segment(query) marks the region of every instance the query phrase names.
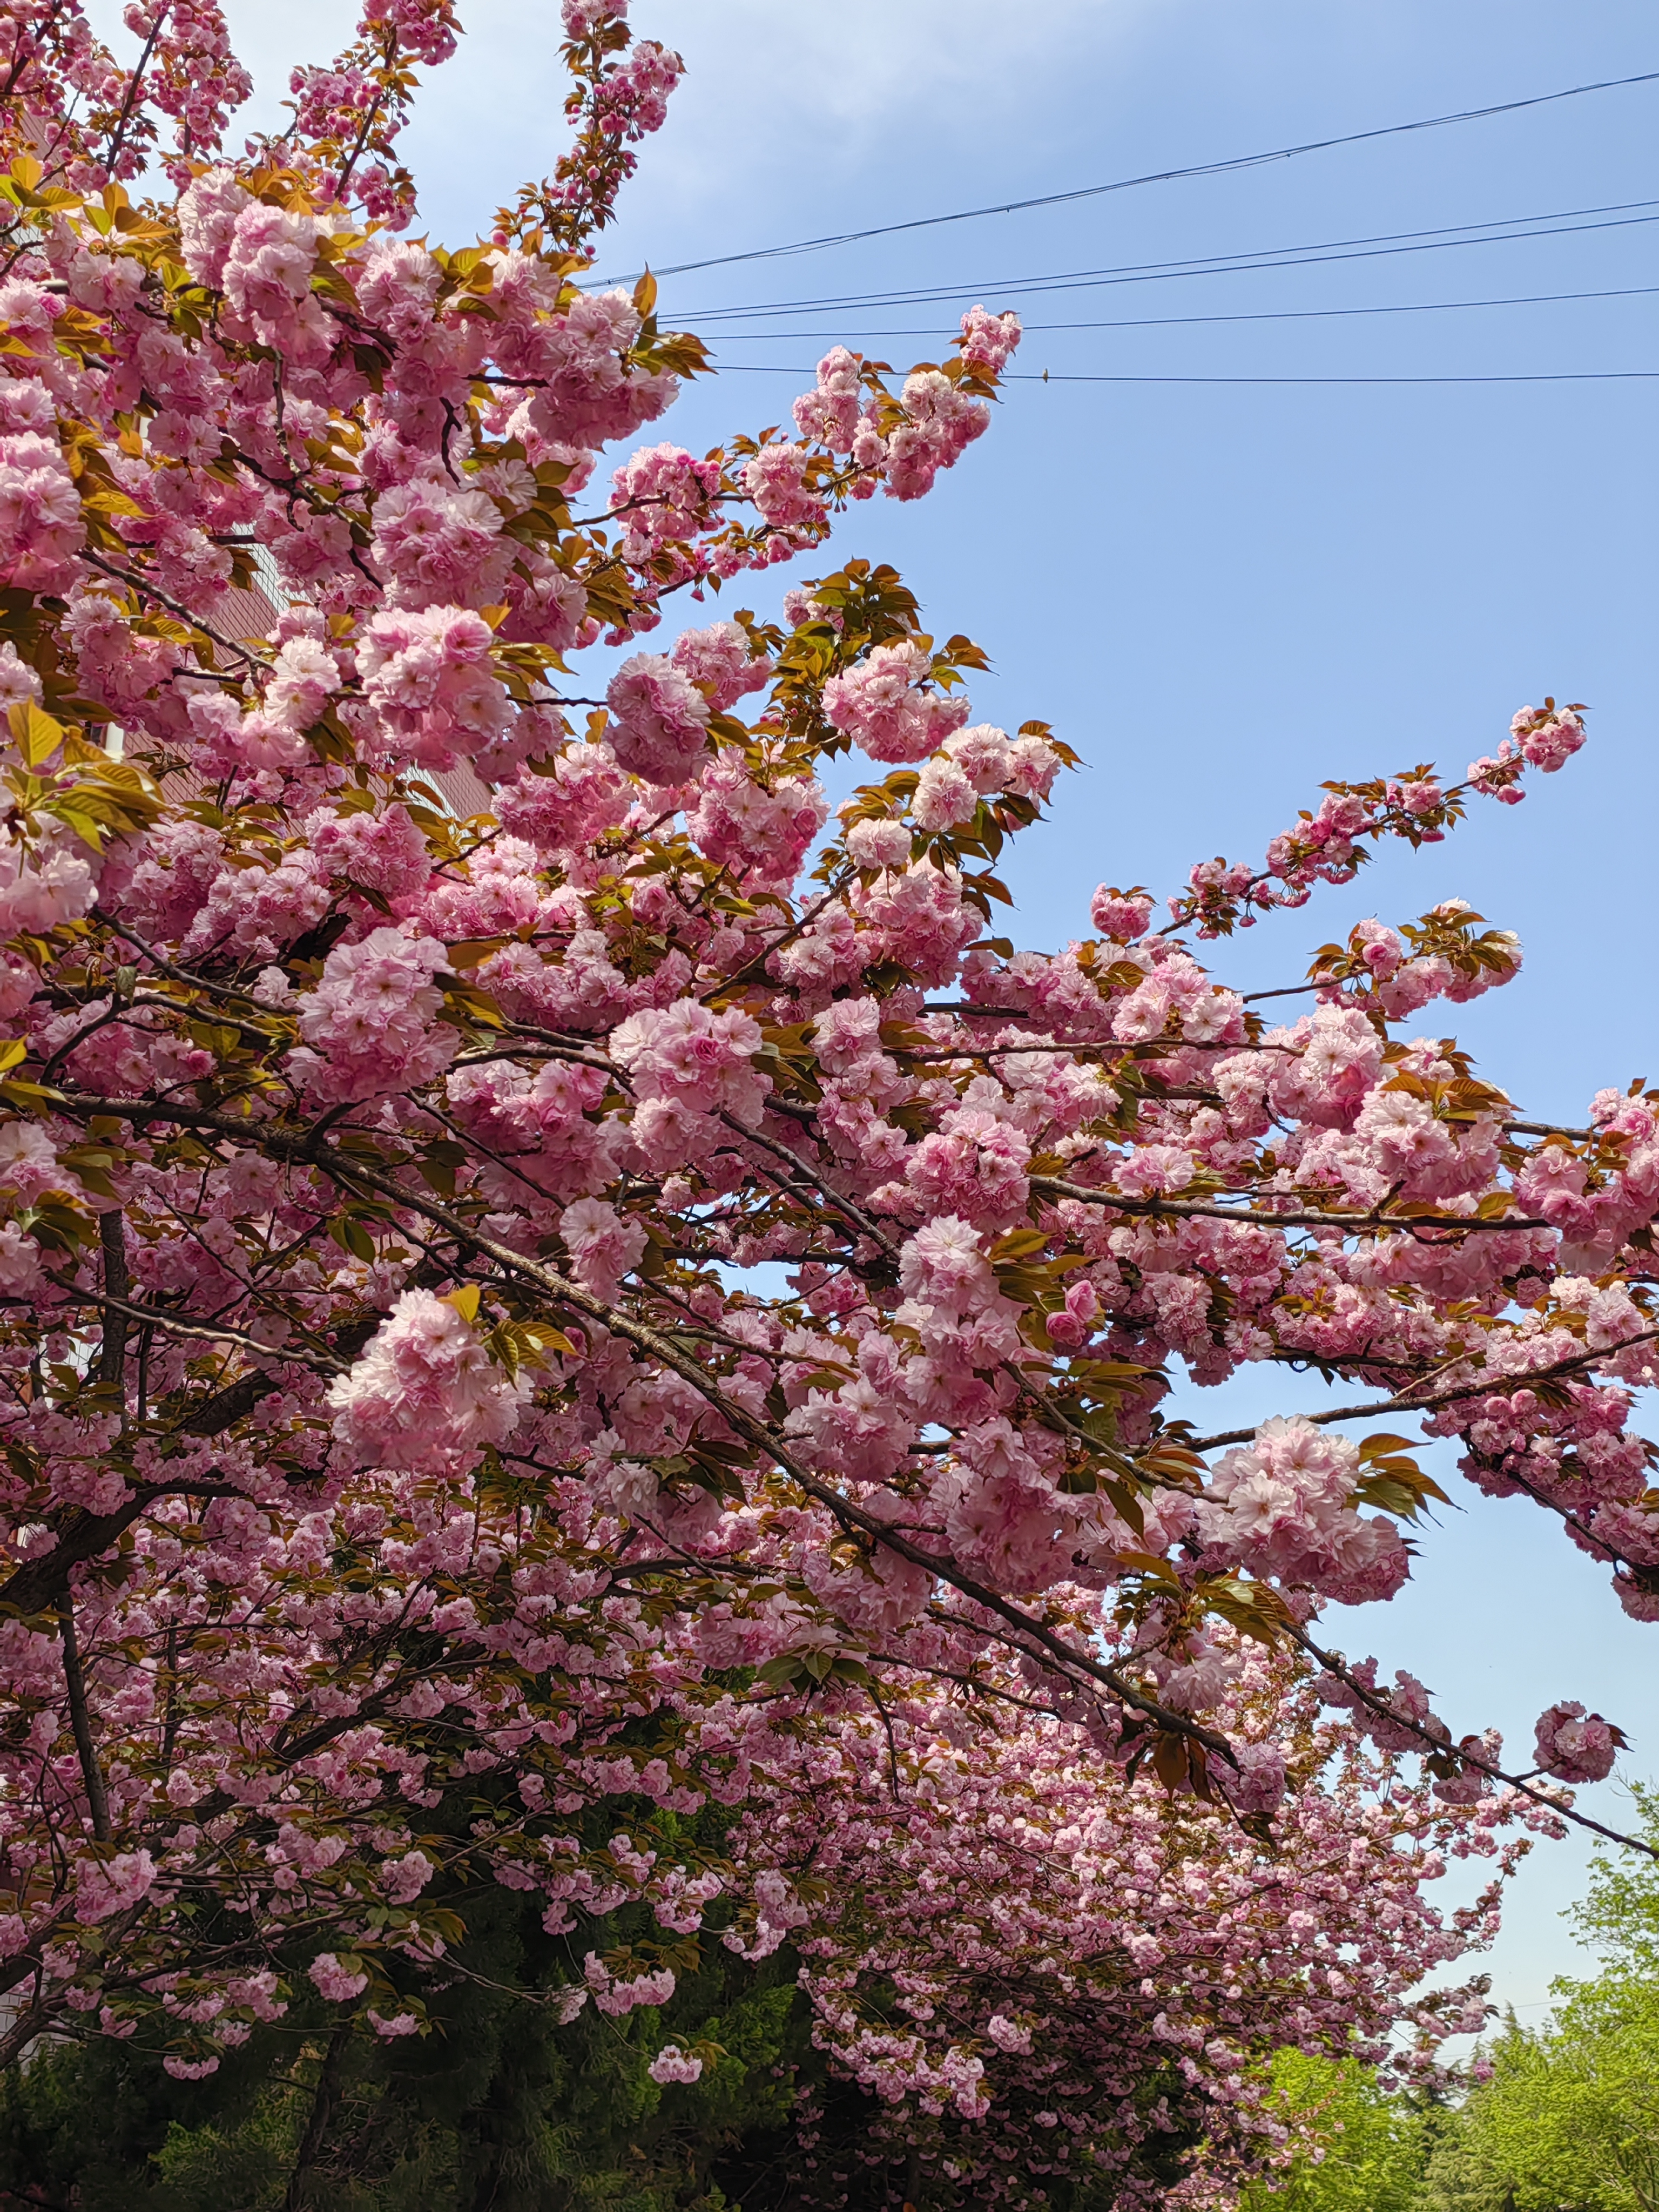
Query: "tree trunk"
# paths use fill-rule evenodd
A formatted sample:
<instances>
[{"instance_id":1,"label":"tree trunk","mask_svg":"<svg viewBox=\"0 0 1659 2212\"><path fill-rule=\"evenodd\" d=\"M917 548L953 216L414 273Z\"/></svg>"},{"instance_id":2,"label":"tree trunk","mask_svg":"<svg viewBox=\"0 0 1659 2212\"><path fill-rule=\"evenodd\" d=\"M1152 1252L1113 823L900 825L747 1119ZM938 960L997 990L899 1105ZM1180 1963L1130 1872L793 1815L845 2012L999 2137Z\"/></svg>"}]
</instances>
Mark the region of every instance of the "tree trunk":
<instances>
[{"instance_id":1,"label":"tree trunk","mask_svg":"<svg viewBox=\"0 0 1659 2212\"><path fill-rule=\"evenodd\" d=\"M308 2196L307 2179L315 2166L325 2141L339 2087L341 2063L352 2031L349 2020L336 2029L326 2047L314 2089L311 2109L283 2199L284 2212L301 2212Z\"/></svg>"}]
</instances>

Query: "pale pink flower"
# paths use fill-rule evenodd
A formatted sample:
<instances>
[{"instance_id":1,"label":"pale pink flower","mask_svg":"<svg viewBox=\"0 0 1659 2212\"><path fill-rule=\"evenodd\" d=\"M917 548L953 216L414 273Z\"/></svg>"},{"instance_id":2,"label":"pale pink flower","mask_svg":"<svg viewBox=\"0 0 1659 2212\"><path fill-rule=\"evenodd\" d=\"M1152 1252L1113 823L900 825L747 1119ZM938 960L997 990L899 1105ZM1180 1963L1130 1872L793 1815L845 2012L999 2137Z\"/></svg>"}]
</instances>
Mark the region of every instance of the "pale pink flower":
<instances>
[{"instance_id":1,"label":"pale pink flower","mask_svg":"<svg viewBox=\"0 0 1659 2212\"><path fill-rule=\"evenodd\" d=\"M651 2078L660 2085L693 2083L701 2078L704 2063L700 2057L684 2053L678 2045L672 2043L665 2045L650 2063L647 2069Z\"/></svg>"},{"instance_id":2,"label":"pale pink flower","mask_svg":"<svg viewBox=\"0 0 1659 2212\"><path fill-rule=\"evenodd\" d=\"M343 1966L337 1954L331 1952L323 1952L312 1961L307 1970L309 1977L321 1995L330 2002L343 2002L359 1996L368 1985L369 1977L366 1972L352 1971Z\"/></svg>"},{"instance_id":3,"label":"pale pink flower","mask_svg":"<svg viewBox=\"0 0 1659 2212\"><path fill-rule=\"evenodd\" d=\"M1621 1740L1619 1732L1599 1714L1588 1712L1580 1702L1562 1702L1547 1709L1536 1723L1535 1753L1541 1770L1571 1784L1602 1781L1612 1771Z\"/></svg>"},{"instance_id":4,"label":"pale pink flower","mask_svg":"<svg viewBox=\"0 0 1659 2212\"><path fill-rule=\"evenodd\" d=\"M823 692L824 714L832 726L848 733L862 750L878 762L911 763L927 758L966 723L970 704L964 694L928 688L932 661L920 645L899 642L876 647L862 662L846 672L830 678Z\"/></svg>"},{"instance_id":5,"label":"pale pink flower","mask_svg":"<svg viewBox=\"0 0 1659 2212\"><path fill-rule=\"evenodd\" d=\"M351 1370L332 1382L328 1395L336 1435L370 1463L414 1469L442 1468L512 1433L531 1387L528 1376L512 1378L492 1364L476 1331L455 1307L426 1289L406 1290Z\"/></svg>"},{"instance_id":6,"label":"pale pink flower","mask_svg":"<svg viewBox=\"0 0 1659 2212\"><path fill-rule=\"evenodd\" d=\"M606 692L611 717L606 733L611 750L623 769L653 783L672 785L685 781L703 756L711 709L708 700L687 675L663 656L641 653L625 660L610 681Z\"/></svg>"}]
</instances>

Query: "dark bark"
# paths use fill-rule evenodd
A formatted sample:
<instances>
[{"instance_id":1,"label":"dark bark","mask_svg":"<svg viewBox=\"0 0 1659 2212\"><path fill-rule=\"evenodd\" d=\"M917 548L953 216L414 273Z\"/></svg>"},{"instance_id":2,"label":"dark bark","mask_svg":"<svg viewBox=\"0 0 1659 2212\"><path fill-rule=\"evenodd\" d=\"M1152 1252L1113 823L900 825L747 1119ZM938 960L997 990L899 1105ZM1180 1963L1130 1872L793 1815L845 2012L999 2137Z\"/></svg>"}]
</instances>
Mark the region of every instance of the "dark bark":
<instances>
[{"instance_id":1,"label":"dark bark","mask_svg":"<svg viewBox=\"0 0 1659 2212\"><path fill-rule=\"evenodd\" d=\"M321 2152L339 2089L343 2056L353 2029L349 2019L337 2028L326 2046L314 2089L311 2108L284 2196L284 2212L302 2212L309 2195L307 2183Z\"/></svg>"},{"instance_id":2,"label":"dark bark","mask_svg":"<svg viewBox=\"0 0 1659 2212\"><path fill-rule=\"evenodd\" d=\"M130 1279L125 1250L124 1214L117 1208L100 1217L100 1238L103 1259L103 1288L110 1297L125 1300L130 1297ZM128 1319L117 1307L104 1309L102 1338L98 1370L99 1382L123 1390Z\"/></svg>"},{"instance_id":3,"label":"dark bark","mask_svg":"<svg viewBox=\"0 0 1659 2212\"><path fill-rule=\"evenodd\" d=\"M106 1794L93 1735L84 1677L76 1633L72 1601L66 1591L59 1601L63 1657L71 1726L88 1799L94 1838L100 1843L109 1843L112 1834Z\"/></svg>"}]
</instances>

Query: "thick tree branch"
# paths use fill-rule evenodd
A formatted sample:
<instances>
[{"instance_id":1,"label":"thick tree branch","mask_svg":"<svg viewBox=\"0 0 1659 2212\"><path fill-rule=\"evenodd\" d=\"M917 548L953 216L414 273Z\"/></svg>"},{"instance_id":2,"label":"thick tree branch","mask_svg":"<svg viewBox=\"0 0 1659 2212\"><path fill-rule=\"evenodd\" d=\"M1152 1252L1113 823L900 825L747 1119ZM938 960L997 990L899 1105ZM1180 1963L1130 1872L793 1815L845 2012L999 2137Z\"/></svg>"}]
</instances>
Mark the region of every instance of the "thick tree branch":
<instances>
[{"instance_id":1,"label":"thick tree branch","mask_svg":"<svg viewBox=\"0 0 1659 2212\"><path fill-rule=\"evenodd\" d=\"M66 1590L58 1601L62 1656L71 1728L88 1804L94 1840L106 1844L112 1839L106 1790L93 1735L84 1675L78 1647L72 1598Z\"/></svg>"}]
</instances>

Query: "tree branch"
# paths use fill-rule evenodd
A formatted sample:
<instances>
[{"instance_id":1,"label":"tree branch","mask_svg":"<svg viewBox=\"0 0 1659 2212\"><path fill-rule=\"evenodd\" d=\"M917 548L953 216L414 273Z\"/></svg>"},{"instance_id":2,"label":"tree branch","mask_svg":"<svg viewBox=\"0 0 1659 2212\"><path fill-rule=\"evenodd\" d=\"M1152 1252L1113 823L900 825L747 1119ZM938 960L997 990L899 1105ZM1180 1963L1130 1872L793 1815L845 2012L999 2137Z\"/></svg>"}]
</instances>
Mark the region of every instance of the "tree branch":
<instances>
[{"instance_id":1,"label":"tree branch","mask_svg":"<svg viewBox=\"0 0 1659 2212\"><path fill-rule=\"evenodd\" d=\"M89 1808L94 1839L103 1844L112 1840L106 1792L93 1735L84 1677L76 1638L72 1598L66 1589L58 1601L64 1668L72 1731Z\"/></svg>"}]
</instances>

